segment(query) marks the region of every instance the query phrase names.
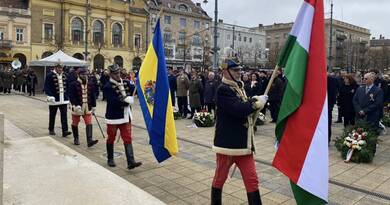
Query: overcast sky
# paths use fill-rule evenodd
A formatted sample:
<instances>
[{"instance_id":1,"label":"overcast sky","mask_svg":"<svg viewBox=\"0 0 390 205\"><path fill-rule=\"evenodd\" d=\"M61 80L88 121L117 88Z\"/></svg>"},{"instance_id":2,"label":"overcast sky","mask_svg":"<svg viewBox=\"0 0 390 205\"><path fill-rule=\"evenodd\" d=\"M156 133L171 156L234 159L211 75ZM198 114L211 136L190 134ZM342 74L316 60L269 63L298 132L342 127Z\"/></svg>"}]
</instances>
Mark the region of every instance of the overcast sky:
<instances>
[{"instance_id":1,"label":"overcast sky","mask_svg":"<svg viewBox=\"0 0 390 205\"><path fill-rule=\"evenodd\" d=\"M275 23L285 23L294 21L303 0L218 0L219 14L219 18L223 19L225 23L229 23L234 24L251 27L261 24L267 25ZM390 38L390 0L333 0L334 6L334 18L340 20L359 26L370 29L371 37L379 37L379 34L383 34L386 38ZM214 18L214 8L215 0L209 0L207 4L202 3L202 6L211 17ZM325 6L325 14L326 18L330 18L330 0L324 0ZM203 0L192 0L195 2L203 2Z\"/></svg>"}]
</instances>

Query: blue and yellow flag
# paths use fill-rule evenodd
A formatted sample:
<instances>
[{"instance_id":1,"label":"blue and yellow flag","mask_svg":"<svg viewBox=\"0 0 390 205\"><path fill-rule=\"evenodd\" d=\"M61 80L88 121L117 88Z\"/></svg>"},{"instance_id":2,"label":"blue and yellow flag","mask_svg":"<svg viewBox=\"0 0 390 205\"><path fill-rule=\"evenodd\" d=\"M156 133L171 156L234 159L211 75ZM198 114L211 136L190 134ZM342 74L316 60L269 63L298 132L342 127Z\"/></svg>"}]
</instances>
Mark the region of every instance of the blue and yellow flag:
<instances>
[{"instance_id":1,"label":"blue and yellow flag","mask_svg":"<svg viewBox=\"0 0 390 205\"><path fill-rule=\"evenodd\" d=\"M160 20L158 20L155 27L153 40L149 46L144 60L140 69L137 82L137 91L146 126L148 131L151 145L155 156L158 162L161 162L174 155L178 152L178 146L176 136L176 131L168 80L164 49L160 25Z\"/></svg>"}]
</instances>

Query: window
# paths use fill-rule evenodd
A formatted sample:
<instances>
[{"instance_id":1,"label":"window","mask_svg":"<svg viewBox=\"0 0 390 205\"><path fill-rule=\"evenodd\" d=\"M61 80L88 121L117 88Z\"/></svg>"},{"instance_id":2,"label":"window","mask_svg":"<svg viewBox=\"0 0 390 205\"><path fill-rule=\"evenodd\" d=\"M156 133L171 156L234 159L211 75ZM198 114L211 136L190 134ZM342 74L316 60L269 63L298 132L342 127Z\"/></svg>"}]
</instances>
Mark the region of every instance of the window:
<instances>
[{"instance_id":1,"label":"window","mask_svg":"<svg viewBox=\"0 0 390 205\"><path fill-rule=\"evenodd\" d=\"M283 35L284 39L286 39L288 35L289 34L285 33Z\"/></svg>"},{"instance_id":2,"label":"window","mask_svg":"<svg viewBox=\"0 0 390 205\"><path fill-rule=\"evenodd\" d=\"M164 23L167 24L171 24L171 16L164 16Z\"/></svg>"},{"instance_id":3,"label":"window","mask_svg":"<svg viewBox=\"0 0 390 205\"><path fill-rule=\"evenodd\" d=\"M184 32L179 32L179 44L184 44L185 42L185 37L186 33Z\"/></svg>"},{"instance_id":4,"label":"window","mask_svg":"<svg viewBox=\"0 0 390 205\"><path fill-rule=\"evenodd\" d=\"M210 28L209 27L209 23L206 23L205 26L206 29Z\"/></svg>"},{"instance_id":5,"label":"window","mask_svg":"<svg viewBox=\"0 0 390 205\"><path fill-rule=\"evenodd\" d=\"M252 38L250 36L249 41L251 44L252 42Z\"/></svg>"},{"instance_id":6,"label":"window","mask_svg":"<svg viewBox=\"0 0 390 205\"><path fill-rule=\"evenodd\" d=\"M95 45L103 44L104 40L103 42L104 37L103 39L104 33L104 26L102 22L98 20L96 20L93 25L93 41Z\"/></svg>"},{"instance_id":7,"label":"window","mask_svg":"<svg viewBox=\"0 0 390 205\"><path fill-rule=\"evenodd\" d=\"M180 26L184 28L185 26L186 28L186 19L184 18L180 18Z\"/></svg>"},{"instance_id":8,"label":"window","mask_svg":"<svg viewBox=\"0 0 390 205\"><path fill-rule=\"evenodd\" d=\"M83 24L82 20L78 17L77 17L73 19L71 25L72 23L72 41L75 42L81 42L83 38Z\"/></svg>"},{"instance_id":9,"label":"window","mask_svg":"<svg viewBox=\"0 0 390 205\"><path fill-rule=\"evenodd\" d=\"M169 43L172 42L172 33L170 32L164 32L164 41L165 43Z\"/></svg>"},{"instance_id":10,"label":"window","mask_svg":"<svg viewBox=\"0 0 390 205\"><path fill-rule=\"evenodd\" d=\"M242 39L240 35L239 34L238 40L241 41Z\"/></svg>"},{"instance_id":11,"label":"window","mask_svg":"<svg viewBox=\"0 0 390 205\"><path fill-rule=\"evenodd\" d=\"M247 37L244 37L244 42L248 41L247 40Z\"/></svg>"},{"instance_id":12,"label":"window","mask_svg":"<svg viewBox=\"0 0 390 205\"><path fill-rule=\"evenodd\" d=\"M23 33L24 29L22 28L16 28L16 41L19 42L23 42Z\"/></svg>"},{"instance_id":13,"label":"window","mask_svg":"<svg viewBox=\"0 0 390 205\"><path fill-rule=\"evenodd\" d=\"M196 29L200 29L200 21L194 20L194 28Z\"/></svg>"},{"instance_id":14,"label":"window","mask_svg":"<svg viewBox=\"0 0 390 205\"><path fill-rule=\"evenodd\" d=\"M200 40L200 36L197 34L195 34L192 39L192 44L195 46L200 46L201 42Z\"/></svg>"},{"instance_id":15,"label":"window","mask_svg":"<svg viewBox=\"0 0 390 205\"><path fill-rule=\"evenodd\" d=\"M122 27L119 23L115 23L113 26L112 35L112 44L115 46L121 46L122 42Z\"/></svg>"},{"instance_id":16,"label":"window","mask_svg":"<svg viewBox=\"0 0 390 205\"><path fill-rule=\"evenodd\" d=\"M230 40L230 34L227 34L227 40Z\"/></svg>"},{"instance_id":17,"label":"window","mask_svg":"<svg viewBox=\"0 0 390 205\"><path fill-rule=\"evenodd\" d=\"M178 8L180 11L187 12L188 10L188 9L186 5L182 4L181 5L180 4Z\"/></svg>"},{"instance_id":18,"label":"window","mask_svg":"<svg viewBox=\"0 0 390 205\"><path fill-rule=\"evenodd\" d=\"M174 52L173 48L169 47L166 47L165 49L164 47L165 55L167 58L173 58L174 56Z\"/></svg>"},{"instance_id":19,"label":"window","mask_svg":"<svg viewBox=\"0 0 390 205\"><path fill-rule=\"evenodd\" d=\"M47 40L52 40L53 38L53 24L47 23L45 23L44 26L44 39Z\"/></svg>"},{"instance_id":20,"label":"window","mask_svg":"<svg viewBox=\"0 0 390 205\"><path fill-rule=\"evenodd\" d=\"M4 40L4 31L0 30L0 40Z\"/></svg>"},{"instance_id":21,"label":"window","mask_svg":"<svg viewBox=\"0 0 390 205\"><path fill-rule=\"evenodd\" d=\"M134 47L137 49L141 48L141 34L134 34Z\"/></svg>"}]
</instances>

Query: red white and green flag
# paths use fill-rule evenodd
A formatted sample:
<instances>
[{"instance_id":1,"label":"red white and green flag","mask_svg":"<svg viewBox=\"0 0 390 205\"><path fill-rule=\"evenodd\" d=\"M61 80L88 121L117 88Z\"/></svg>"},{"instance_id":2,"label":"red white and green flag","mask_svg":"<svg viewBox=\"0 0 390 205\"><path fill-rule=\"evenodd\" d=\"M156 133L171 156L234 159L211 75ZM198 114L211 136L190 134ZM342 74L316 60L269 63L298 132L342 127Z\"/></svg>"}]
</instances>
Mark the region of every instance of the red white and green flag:
<instances>
[{"instance_id":1,"label":"red white and green flag","mask_svg":"<svg viewBox=\"0 0 390 205\"><path fill-rule=\"evenodd\" d=\"M304 1L279 60L278 65L285 69L285 75L287 79L286 87L278 117L275 133L279 145L273 161L273 166L289 177L294 195L298 205L309 205L326 204L328 200L328 119L327 94L327 80L325 56L324 25L324 15L323 0L304 0Z\"/></svg>"}]
</instances>

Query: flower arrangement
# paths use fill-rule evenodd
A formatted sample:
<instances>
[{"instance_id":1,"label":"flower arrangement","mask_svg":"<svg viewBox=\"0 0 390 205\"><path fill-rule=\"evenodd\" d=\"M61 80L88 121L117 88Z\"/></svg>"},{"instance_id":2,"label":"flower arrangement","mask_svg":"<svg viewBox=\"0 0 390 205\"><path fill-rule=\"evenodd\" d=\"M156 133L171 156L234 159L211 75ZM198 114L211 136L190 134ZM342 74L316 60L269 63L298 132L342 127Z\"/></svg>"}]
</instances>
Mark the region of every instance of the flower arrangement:
<instances>
[{"instance_id":1,"label":"flower arrangement","mask_svg":"<svg viewBox=\"0 0 390 205\"><path fill-rule=\"evenodd\" d=\"M350 162L350 161L358 163L362 162L364 163L368 163L372 161L375 154L377 141L377 135L375 131L371 129L367 123L361 123L353 127L347 128L344 132L343 136L335 140L335 145L337 149L341 152L341 156L345 159L345 162Z\"/></svg>"},{"instance_id":2,"label":"flower arrangement","mask_svg":"<svg viewBox=\"0 0 390 205\"><path fill-rule=\"evenodd\" d=\"M197 127L210 127L214 126L215 121L214 118L214 114L206 111L200 111L202 112L197 112L194 114L193 121Z\"/></svg>"},{"instance_id":3,"label":"flower arrangement","mask_svg":"<svg viewBox=\"0 0 390 205\"><path fill-rule=\"evenodd\" d=\"M382 120L383 125L387 126L385 127L390 127L390 103L389 103L385 106L384 107L384 114Z\"/></svg>"}]
</instances>

